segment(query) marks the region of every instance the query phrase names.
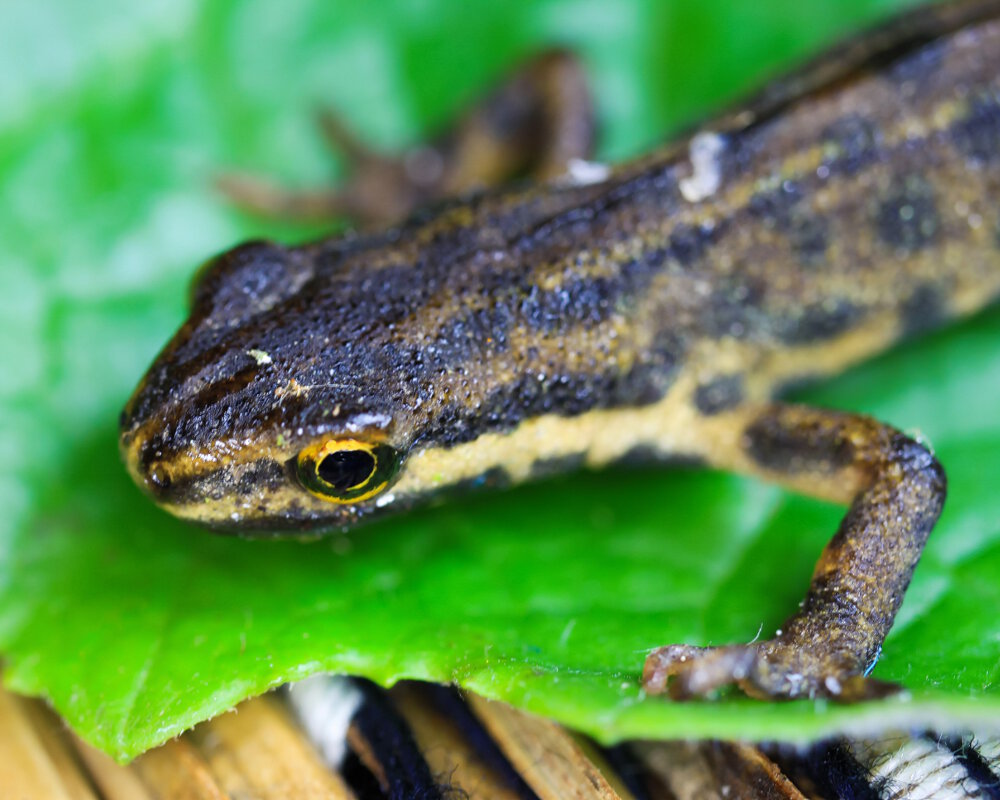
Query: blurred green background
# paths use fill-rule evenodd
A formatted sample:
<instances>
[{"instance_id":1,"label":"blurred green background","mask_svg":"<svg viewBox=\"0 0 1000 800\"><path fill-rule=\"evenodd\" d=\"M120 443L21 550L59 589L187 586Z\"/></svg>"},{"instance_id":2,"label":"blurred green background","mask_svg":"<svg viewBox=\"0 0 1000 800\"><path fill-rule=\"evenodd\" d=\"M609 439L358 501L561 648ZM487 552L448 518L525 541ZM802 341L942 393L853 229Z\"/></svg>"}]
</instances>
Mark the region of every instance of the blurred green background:
<instances>
[{"instance_id":1,"label":"blurred green background","mask_svg":"<svg viewBox=\"0 0 1000 800\"><path fill-rule=\"evenodd\" d=\"M116 414L148 363L183 318L186 280L201 260L243 238L267 235L293 242L321 230L254 218L230 206L211 186L216 173L236 169L270 177L290 187L323 185L339 173L312 122L315 107L332 107L372 144L393 151L436 129L521 60L547 46L564 44L580 54L592 79L602 131L600 157L616 160L637 153L837 36L908 4L895 0L783 0L464 2L441 0L398 2L126 0L8 0L0 10L0 416L3 469L0 485L0 642L9 686L48 696L85 737L124 758L271 685L324 668L361 672L386 682L405 675L453 680L567 721L603 738L642 735L809 736L838 725L917 713L976 720L996 717L1000 513L987 479L998 467L995 398L1000 390L997 314L911 347L812 396L828 403L877 412L902 427L919 426L949 458L954 496L904 609L881 674L915 688L919 704L836 710L811 704L768 706L743 701L687 706L639 702L635 680L645 650L663 642L744 640L779 623L804 590L813 561L841 511L729 476L651 472L578 477L430 511L320 544L244 542L213 537L166 519L130 485L116 458Z\"/></svg>"}]
</instances>

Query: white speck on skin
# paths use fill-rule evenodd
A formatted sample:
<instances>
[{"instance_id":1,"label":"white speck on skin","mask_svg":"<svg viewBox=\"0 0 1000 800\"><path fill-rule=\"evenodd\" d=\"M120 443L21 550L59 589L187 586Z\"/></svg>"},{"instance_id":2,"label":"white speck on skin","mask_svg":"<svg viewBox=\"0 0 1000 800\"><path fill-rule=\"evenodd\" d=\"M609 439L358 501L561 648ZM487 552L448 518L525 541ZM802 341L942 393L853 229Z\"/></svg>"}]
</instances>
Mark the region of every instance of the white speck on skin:
<instances>
[{"instance_id":1,"label":"white speck on skin","mask_svg":"<svg viewBox=\"0 0 1000 800\"><path fill-rule=\"evenodd\" d=\"M369 413L363 413L352 418L346 425L347 430L351 432L358 432L370 427L379 428L386 428L391 421L391 417L385 414ZM359 403L363 398L358 398Z\"/></svg>"},{"instance_id":2,"label":"white speck on skin","mask_svg":"<svg viewBox=\"0 0 1000 800\"><path fill-rule=\"evenodd\" d=\"M272 360L269 354L265 351L257 349L252 349L247 351L247 355L251 356L256 362L258 366L266 365L272 363Z\"/></svg>"},{"instance_id":3,"label":"white speck on skin","mask_svg":"<svg viewBox=\"0 0 1000 800\"><path fill-rule=\"evenodd\" d=\"M678 185L682 195L688 202L697 203L713 195L719 188L722 176L719 158L726 148L725 138L715 132L702 132L693 137L689 146L689 157L692 167L692 173L690 177L680 180Z\"/></svg>"},{"instance_id":4,"label":"white speck on skin","mask_svg":"<svg viewBox=\"0 0 1000 800\"><path fill-rule=\"evenodd\" d=\"M325 675L316 675L292 685L289 695L290 704L310 739L317 747L329 767L338 769L347 751L347 733L351 721L363 701L363 693L347 678Z\"/></svg>"},{"instance_id":5,"label":"white speck on skin","mask_svg":"<svg viewBox=\"0 0 1000 800\"><path fill-rule=\"evenodd\" d=\"M390 505L396 499L394 493L388 493L378 498L375 502L376 507L381 508Z\"/></svg>"},{"instance_id":6,"label":"white speck on skin","mask_svg":"<svg viewBox=\"0 0 1000 800\"><path fill-rule=\"evenodd\" d=\"M573 158L566 163L567 170L565 176L566 183L573 186L583 186L595 184L607 180L611 173L610 167L606 164Z\"/></svg>"}]
</instances>

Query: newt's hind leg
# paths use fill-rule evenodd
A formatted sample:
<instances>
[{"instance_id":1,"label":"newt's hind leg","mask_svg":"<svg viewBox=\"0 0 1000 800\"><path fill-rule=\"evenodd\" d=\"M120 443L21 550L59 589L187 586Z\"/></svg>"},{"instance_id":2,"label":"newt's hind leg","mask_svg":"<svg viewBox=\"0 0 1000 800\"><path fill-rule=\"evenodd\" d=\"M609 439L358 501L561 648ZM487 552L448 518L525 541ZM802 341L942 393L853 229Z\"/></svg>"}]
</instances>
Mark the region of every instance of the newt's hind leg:
<instances>
[{"instance_id":1,"label":"newt's hind leg","mask_svg":"<svg viewBox=\"0 0 1000 800\"><path fill-rule=\"evenodd\" d=\"M348 162L349 178L341 188L291 192L253 177L227 174L218 181L222 189L241 205L266 215L324 220L342 215L367 224L397 221L424 205L477 189L499 185L523 174L546 180L563 174L572 160L588 158L593 149L594 129L592 105L582 68L571 54L553 50L531 60L459 119L452 129L429 144L413 147L396 157L379 154L360 141L334 113L322 112L318 121L328 141Z\"/></svg>"},{"instance_id":2,"label":"newt's hind leg","mask_svg":"<svg viewBox=\"0 0 1000 800\"><path fill-rule=\"evenodd\" d=\"M727 455L723 446L719 465L767 478L808 494L851 503L839 530L819 557L805 601L770 640L708 649L676 644L657 649L647 657L642 682L649 693L667 692L677 700L703 695L733 683L752 696L768 698L825 697L848 701L883 695L899 688L864 677L878 656L928 536L938 518L945 498L946 482L942 468L925 446L866 416L776 404L749 416L740 439Z\"/></svg>"}]
</instances>

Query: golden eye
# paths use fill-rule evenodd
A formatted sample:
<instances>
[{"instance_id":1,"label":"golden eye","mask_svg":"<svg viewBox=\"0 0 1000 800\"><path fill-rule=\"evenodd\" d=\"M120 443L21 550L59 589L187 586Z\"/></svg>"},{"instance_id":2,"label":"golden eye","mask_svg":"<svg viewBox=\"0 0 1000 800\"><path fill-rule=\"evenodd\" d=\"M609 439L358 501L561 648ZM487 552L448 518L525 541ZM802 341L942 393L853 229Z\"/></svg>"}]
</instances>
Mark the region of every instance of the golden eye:
<instances>
[{"instance_id":1,"label":"golden eye","mask_svg":"<svg viewBox=\"0 0 1000 800\"><path fill-rule=\"evenodd\" d=\"M369 498L381 492L390 482L398 469L400 459L397 451L388 445L353 439L331 439L305 447L297 456L297 473L300 483L313 494L323 499L342 504L355 503Z\"/></svg>"}]
</instances>

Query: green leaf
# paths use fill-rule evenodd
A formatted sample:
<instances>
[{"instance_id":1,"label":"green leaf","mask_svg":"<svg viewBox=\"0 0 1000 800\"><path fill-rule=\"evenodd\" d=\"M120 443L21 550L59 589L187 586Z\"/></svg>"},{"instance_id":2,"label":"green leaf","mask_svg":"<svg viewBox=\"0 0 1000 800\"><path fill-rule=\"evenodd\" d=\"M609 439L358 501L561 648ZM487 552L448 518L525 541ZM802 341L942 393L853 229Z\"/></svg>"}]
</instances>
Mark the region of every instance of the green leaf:
<instances>
[{"instance_id":1,"label":"green leaf","mask_svg":"<svg viewBox=\"0 0 1000 800\"><path fill-rule=\"evenodd\" d=\"M817 703L765 704L739 699L680 705L640 698L636 679L646 650L661 643L746 641L777 626L805 591L813 562L838 522L842 510L728 475L654 470L579 475L420 512L313 544L227 540L177 523L150 505L128 481L116 454L116 415L141 372L182 318L185 279L202 259L246 236L316 233L243 217L212 192L210 178L224 167L268 173L292 185L321 184L331 170L307 111L328 102L379 145L397 146L442 121L516 61L545 44L564 43L582 53L594 76L609 157L635 151L839 32L903 4L863 0L802 3L713 1L696 4L630 0L611 10L595 0L468 4L438 0L373 4L311 0L285 3L94 1L84 15L71 0L52 0L46 12L17 0L0 21L0 334L7 366L0 372L3 472L0 482L0 643L9 687L48 698L82 736L125 759L271 686L325 669L362 674L387 683L406 676L451 681L556 718L605 740L637 736L733 736L799 738L876 723L991 724L998 718L1000 496L993 487L1000 453L1000 315L995 313L910 346L807 396L810 401L866 411L930 438L949 471L951 495L875 674L911 688L912 699L846 709Z\"/></svg>"}]
</instances>

